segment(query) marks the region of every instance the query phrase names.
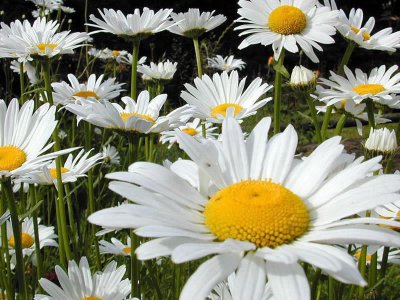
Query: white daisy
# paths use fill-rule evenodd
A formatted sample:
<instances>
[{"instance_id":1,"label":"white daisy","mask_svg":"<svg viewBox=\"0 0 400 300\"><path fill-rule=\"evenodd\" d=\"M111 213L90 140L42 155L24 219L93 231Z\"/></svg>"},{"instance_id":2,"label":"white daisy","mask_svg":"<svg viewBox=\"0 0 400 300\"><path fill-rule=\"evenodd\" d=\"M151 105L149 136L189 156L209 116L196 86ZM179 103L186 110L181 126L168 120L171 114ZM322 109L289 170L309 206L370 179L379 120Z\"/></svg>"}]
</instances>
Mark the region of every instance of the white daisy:
<instances>
[{"instance_id":1,"label":"white daisy","mask_svg":"<svg viewBox=\"0 0 400 300\"><path fill-rule=\"evenodd\" d=\"M239 35L248 35L239 46L239 50L253 44L272 45L275 59L277 61L283 48L293 53L299 52L299 46L310 59L314 62L320 62L314 52L313 48L323 51L319 44L331 44L335 42L332 37L336 32L335 25L339 12L324 6L317 7L317 0L240 0L239 3L240 8L238 12L241 17L236 21L244 24L237 27L236 30L245 30Z\"/></svg>"},{"instance_id":2,"label":"white daisy","mask_svg":"<svg viewBox=\"0 0 400 300\"><path fill-rule=\"evenodd\" d=\"M379 156L367 161L344 153L339 137L334 137L324 142L309 156L301 160L294 158L298 139L296 131L289 125L285 131L267 140L271 119L266 117L259 122L245 143L240 126L234 118L228 117L223 122L221 143L210 140L200 142L188 135L178 132L178 139L181 147L194 161L176 161L182 167L169 169L153 163L138 162L131 165L128 172L108 173L107 178L117 180L110 183L110 189L136 203L99 211L88 218L91 223L117 228L134 228L137 235L154 239L140 245L136 252L139 259L144 260L170 255L174 263L181 263L201 258L208 257L191 276L182 291L179 299L204 299L216 284L224 280L234 271L251 278L241 291L246 297L240 299L260 299L264 291L267 278L276 299L310 299L309 283L299 261L304 261L319 268L339 281L350 284L365 285L354 260L348 253L331 245L352 243L394 246L400 243L399 234L376 224L399 226L397 222L376 218L353 218L354 214L388 203L400 200L400 175L369 176L372 172L381 168ZM255 267L248 273L249 265Z\"/></svg>"},{"instance_id":3,"label":"white daisy","mask_svg":"<svg viewBox=\"0 0 400 300\"><path fill-rule=\"evenodd\" d=\"M150 101L150 96L148 91L142 91L138 97L137 102L129 97L122 97L121 101L125 103L125 109L118 104L105 101L102 103L96 101L84 105L72 104L67 104L66 109L77 115L79 121L83 119L88 122L97 126L122 131L137 131L141 133L160 132L166 130L169 126L169 118L166 116L159 117L159 113L167 98L166 94L159 95Z\"/></svg>"},{"instance_id":4,"label":"white daisy","mask_svg":"<svg viewBox=\"0 0 400 300\"><path fill-rule=\"evenodd\" d=\"M34 113L34 100L27 100L19 109L18 99L12 99L7 108L5 101L0 99L0 175L11 176L16 176L40 168L47 162L62 154L70 152L68 150L64 150L44 155L42 154L52 147L52 144L47 144L57 123L55 119L55 106L50 107L49 104L43 104Z\"/></svg>"},{"instance_id":5,"label":"white daisy","mask_svg":"<svg viewBox=\"0 0 400 300\"><path fill-rule=\"evenodd\" d=\"M131 286L129 279L123 279L127 268L124 265L117 268L117 264L114 260L106 266L103 272L97 272L92 275L86 257L82 257L78 266L75 261L69 261L67 274L59 265L54 268L61 286L57 285L44 278L39 280L40 285L49 296L40 294L35 295L34 300L83 300L81 299L92 300L98 299L105 300L123 300L130 294Z\"/></svg>"},{"instance_id":6,"label":"white daisy","mask_svg":"<svg viewBox=\"0 0 400 300\"><path fill-rule=\"evenodd\" d=\"M130 237L127 237L127 241L125 245L122 242L115 238L111 238L111 243L107 241L103 240L99 241L99 249L101 254L111 254L123 256L130 256L131 254L131 241Z\"/></svg>"},{"instance_id":7,"label":"white daisy","mask_svg":"<svg viewBox=\"0 0 400 300\"><path fill-rule=\"evenodd\" d=\"M74 158L72 154L69 154L64 164L61 168L61 173L62 183L74 182L81 177L85 177L87 172L96 165L100 163L104 156L100 153L94 155L88 158L90 154L93 149L85 153L85 150L82 149ZM17 180L17 182L23 182L31 184L48 185L54 184L57 188L57 181L56 162L52 161L51 163L43 167L39 170L35 170L27 173L21 176Z\"/></svg>"},{"instance_id":8,"label":"white daisy","mask_svg":"<svg viewBox=\"0 0 400 300\"><path fill-rule=\"evenodd\" d=\"M162 132L160 137L160 141L162 144L169 143L169 150L177 141L177 137L176 130L178 130L195 137L198 139L203 139L203 130L200 118L195 118L193 121L186 124L178 127L178 129L171 130ZM214 132L218 127L212 127L212 123L205 123L206 135L205 139L215 139L219 134Z\"/></svg>"},{"instance_id":9,"label":"white daisy","mask_svg":"<svg viewBox=\"0 0 400 300\"><path fill-rule=\"evenodd\" d=\"M99 50L95 48L91 48L90 50L89 48L88 54L102 60L116 60L116 61L122 57L127 57L129 53L125 50L112 50L108 48L103 49Z\"/></svg>"},{"instance_id":10,"label":"white daisy","mask_svg":"<svg viewBox=\"0 0 400 300\"><path fill-rule=\"evenodd\" d=\"M343 10L340 10L339 21L337 27L338 31L347 39L353 41L361 47L366 49L386 51L394 52L398 48L400 48L400 31L393 33L393 29L391 27L383 29L374 34L371 34L375 24L375 19L371 16L365 24L363 24L363 13L362 9L357 9L352 8L348 18L347 17Z\"/></svg>"},{"instance_id":11,"label":"white daisy","mask_svg":"<svg viewBox=\"0 0 400 300\"><path fill-rule=\"evenodd\" d=\"M369 136L366 141L364 145L365 149L369 151L389 154L393 154L398 148L396 135L395 130L390 130L386 128L376 129L371 128Z\"/></svg>"},{"instance_id":12,"label":"white daisy","mask_svg":"<svg viewBox=\"0 0 400 300\"><path fill-rule=\"evenodd\" d=\"M39 9L50 11L58 10L61 6L63 4L63 0L25 0L34 3L37 7Z\"/></svg>"},{"instance_id":13,"label":"white daisy","mask_svg":"<svg viewBox=\"0 0 400 300\"><path fill-rule=\"evenodd\" d=\"M150 62L150 66L146 65L143 64L138 66L137 71L140 73L142 73L142 77L144 81L167 81L172 80L173 77L177 69L177 62L173 63L168 60L164 62L160 62L157 64Z\"/></svg>"},{"instance_id":14,"label":"white daisy","mask_svg":"<svg viewBox=\"0 0 400 300\"><path fill-rule=\"evenodd\" d=\"M1 23L0 38L0 57L17 58L20 63L38 57L51 58L58 55L65 54L74 54L73 49L83 46L83 42L87 40L88 36L85 32L73 33L66 31L58 32L59 27L59 23L55 21L46 21L46 18L38 18L32 25L26 20L22 23L18 20L8 25Z\"/></svg>"},{"instance_id":15,"label":"white daisy","mask_svg":"<svg viewBox=\"0 0 400 300\"><path fill-rule=\"evenodd\" d=\"M22 250L23 256L31 256L35 251L35 239L33 222L33 218L25 218L21 224L21 234ZM56 236L53 226L46 226L39 224L38 227L40 250L44 247L58 247L58 243L54 240L58 237ZM15 255L15 251L14 249L15 245L15 241L11 221L7 221L7 237L10 255ZM38 223L40 223L40 218L38 218Z\"/></svg>"},{"instance_id":16,"label":"white daisy","mask_svg":"<svg viewBox=\"0 0 400 300\"><path fill-rule=\"evenodd\" d=\"M24 64L23 62L23 72L26 73L31 84L36 84L40 81L39 80L36 75L36 70L34 66L30 63L29 62L25 62ZM20 63L16 60L12 60L14 61L11 61L10 67L15 73L20 74Z\"/></svg>"},{"instance_id":17,"label":"white daisy","mask_svg":"<svg viewBox=\"0 0 400 300\"><path fill-rule=\"evenodd\" d=\"M237 71L233 71L229 74L225 71L221 74L215 73L211 79L208 75L203 75L201 79L197 77L194 81L195 87L189 84L185 84L186 91L181 92L181 98L193 107L195 111L195 116L213 123L221 123L226 114L228 109L234 110L234 114L237 119L242 119L255 114L257 110L263 106L273 98L264 98L264 94L273 87L266 83L262 84L261 78L255 78L244 92L246 77L239 82L239 76Z\"/></svg>"},{"instance_id":18,"label":"white daisy","mask_svg":"<svg viewBox=\"0 0 400 300\"><path fill-rule=\"evenodd\" d=\"M113 146L111 146L110 144L106 146L103 146L103 151L102 153L103 157L102 157L104 162L108 164L117 165L121 164L120 163L120 156L118 150Z\"/></svg>"},{"instance_id":19,"label":"white daisy","mask_svg":"<svg viewBox=\"0 0 400 300\"><path fill-rule=\"evenodd\" d=\"M132 65L133 59L132 53L131 55L129 52L127 56L120 56L116 58L117 62L123 64ZM139 59L137 63L138 66L142 65L146 62L147 58L148 57L144 56L140 58Z\"/></svg>"},{"instance_id":20,"label":"white daisy","mask_svg":"<svg viewBox=\"0 0 400 300\"><path fill-rule=\"evenodd\" d=\"M65 81L53 83L51 85L54 91L53 96L55 105L56 104L66 105L72 103L81 103L89 99L102 101L105 100L110 100L119 96L123 89L121 89L123 83L117 83L115 78L110 78L104 81L103 80L104 75L100 75L97 79L95 74L90 75L86 83L79 83L78 79L72 74L68 74L69 83L65 82Z\"/></svg>"},{"instance_id":21,"label":"white daisy","mask_svg":"<svg viewBox=\"0 0 400 300\"><path fill-rule=\"evenodd\" d=\"M393 75L398 69L397 65L392 66L387 71L385 64L377 68L372 69L369 76L358 69L355 70L355 76L347 66L344 67L345 77L338 75L331 71L331 77L328 79L321 78L320 83L317 87L317 93L320 100L330 105L341 101L344 99L353 99L357 105L364 100L369 98L378 103L394 108L400 108L400 98L394 94L400 93L400 73Z\"/></svg>"},{"instance_id":22,"label":"white daisy","mask_svg":"<svg viewBox=\"0 0 400 300\"><path fill-rule=\"evenodd\" d=\"M291 74L290 81L290 86L294 88L305 88L314 87L315 89L315 85L317 80L317 74L314 72L300 65L301 66L295 66Z\"/></svg>"},{"instance_id":23,"label":"white daisy","mask_svg":"<svg viewBox=\"0 0 400 300\"><path fill-rule=\"evenodd\" d=\"M236 69L240 70L244 69L246 64L243 60L239 59L235 59L233 55L229 56L222 57L221 55L217 55L216 57L212 58L207 58L208 66L209 68L213 68L218 70L221 71L225 71L229 72Z\"/></svg>"},{"instance_id":24,"label":"white daisy","mask_svg":"<svg viewBox=\"0 0 400 300\"><path fill-rule=\"evenodd\" d=\"M144 6L142 13L139 9L135 9L133 14L124 15L120 10L116 11L112 9L108 9L98 10L102 18L102 20L96 17L92 13L90 16L90 20L95 24L89 24L87 25L100 29L93 32L93 33L106 32L121 36L130 39L141 39L156 33L167 29L174 24L169 21L169 19L172 9L162 9L156 12Z\"/></svg>"},{"instance_id":25,"label":"white daisy","mask_svg":"<svg viewBox=\"0 0 400 300\"><path fill-rule=\"evenodd\" d=\"M214 15L215 11L209 12L202 12L200 15L200 10L191 8L187 12L183 13L172 13L171 16L175 24L174 26L169 28L168 30L173 33L180 35L186 36L192 38L197 38L204 33L209 31L219 26L226 21L227 18L223 15Z\"/></svg>"}]
</instances>

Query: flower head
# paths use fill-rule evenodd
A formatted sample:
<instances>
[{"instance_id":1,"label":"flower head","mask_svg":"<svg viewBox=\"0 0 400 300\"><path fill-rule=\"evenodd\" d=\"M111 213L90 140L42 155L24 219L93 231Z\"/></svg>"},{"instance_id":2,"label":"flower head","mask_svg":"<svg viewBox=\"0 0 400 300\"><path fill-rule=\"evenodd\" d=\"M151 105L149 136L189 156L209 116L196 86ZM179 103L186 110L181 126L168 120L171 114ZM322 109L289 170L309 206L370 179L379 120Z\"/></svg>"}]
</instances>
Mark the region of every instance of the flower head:
<instances>
[{"instance_id":1,"label":"flower head","mask_svg":"<svg viewBox=\"0 0 400 300\"><path fill-rule=\"evenodd\" d=\"M291 74L290 81L290 86L295 89L308 90L313 90L315 87L317 79L317 75L312 71L302 66L295 66Z\"/></svg>"},{"instance_id":2,"label":"flower head","mask_svg":"<svg viewBox=\"0 0 400 300\"><path fill-rule=\"evenodd\" d=\"M225 71L229 72L236 69L240 70L244 69L246 64L243 60L239 59L235 59L233 55L229 56L223 57L220 55L215 56L217 57L207 59L208 65L209 68L213 68L218 70L221 71Z\"/></svg>"},{"instance_id":3,"label":"flower head","mask_svg":"<svg viewBox=\"0 0 400 300\"><path fill-rule=\"evenodd\" d=\"M105 146L103 146L103 153L102 151L103 157L103 161L106 163L114 165L119 165L120 163L120 156L117 149L113 146L109 145Z\"/></svg>"},{"instance_id":4,"label":"flower head","mask_svg":"<svg viewBox=\"0 0 400 300\"><path fill-rule=\"evenodd\" d=\"M130 256L131 254L131 241L130 237L127 237L127 241L125 245L119 240L115 238L111 238L111 243L107 241L103 240L102 239L99 243L99 249L101 254L111 254L123 256Z\"/></svg>"},{"instance_id":5,"label":"flower head","mask_svg":"<svg viewBox=\"0 0 400 300\"><path fill-rule=\"evenodd\" d=\"M389 155L394 153L398 149L397 140L396 134L394 130L390 130L386 128L376 129L371 128L370 133L368 138L365 142L364 146L367 151L372 152L376 154L384 154Z\"/></svg>"},{"instance_id":6,"label":"flower head","mask_svg":"<svg viewBox=\"0 0 400 300\"><path fill-rule=\"evenodd\" d=\"M177 69L177 62L173 63L168 60L164 62L160 62L157 64L150 62L150 66L146 65L143 64L138 66L137 71L142 74L142 77L144 81L171 81Z\"/></svg>"}]
</instances>

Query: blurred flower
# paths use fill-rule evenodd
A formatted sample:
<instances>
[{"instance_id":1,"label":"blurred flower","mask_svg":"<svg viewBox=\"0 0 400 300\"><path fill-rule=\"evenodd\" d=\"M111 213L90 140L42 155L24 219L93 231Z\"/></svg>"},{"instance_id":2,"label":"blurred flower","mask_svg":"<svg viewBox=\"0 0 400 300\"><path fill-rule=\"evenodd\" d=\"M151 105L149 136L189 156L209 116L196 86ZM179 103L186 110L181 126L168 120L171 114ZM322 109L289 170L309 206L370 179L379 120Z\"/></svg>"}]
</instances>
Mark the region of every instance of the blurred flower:
<instances>
[{"instance_id":1,"label":"blurred flower","mask_svg":"<svg viewBox=\"0 0 400 300\"><path fill-rule=\"evenodd\" d=\"M164 62L160 62L157 64L150 62L150 66L146 65L139 65L137 69L139 73L142 73L142 77L144 81L167 81L172 80L173 77L177 69L177 62L173 63L168 60Z\"/></svg>"},{"instance_id":2,"label":"blurred flower","mask_svg":"<svg viewBox=\"0 0 400 300\"><path fill-rule=\"evenodd\" d=\"M62 140L68 136L66 132L63 130L59 129L58 135L60 139L61 140Z\"/></svg>"},{"instance_id":3,"label":"blurred flower","mask_svg":"<svg viewBox=\"0 0 400 300\"><path fill-rule=\"evenodd\" d=\"M274 64L274 57L273 56L269 56L268 61L268 65L270 66Z\"/></svg>"},{"instance_id":4,"label":"blurred flower","mask_svg":"<svg viewBox=\"0 0 400 300\"><path fill-rule=\"evenodd\" d=\"M57 10L62 6L63 2L63 0L25 0L34 3L38 9L39 10L46 10L49 12L53 12L51 11Z\"/></svg>"},{"instance_id":5,"label":"blurred flower","mask_svg":"<svg viewBox=\"0 0 400 300\"><path fill-rule=\"evenodd\" d=\"M392 154L397 151L398 147L396 134L394 130L390 130L386 128L376 129L371 128L369 136L365 142L364 146L366 150L375 153L376 155L383 154L387 155L388 154Z\"/></svg>"},{"instance_id":6,"label":"blurred flower","mask_svg":"<svg viewBox=\"0 0 400 300\"><path fill-rule=\"evenodd\" d=\"M109 145L105 146L103 146L103 153L102 151L103 157L103 161L108 164L119 165L120 163L120 156L117 149L113 146Z\"/></svg>"},{"instance_id":7,"label":"blurred flower","mask_svg":"<svg viewBox=\"0 0 400 300\"><path fill-rule=\"evenodd\" d=\"M130 256L131 254L131 241L130 237L127 237L127 241L126 245L122 243L122 242L115 238L111 238L111 243L104 240L99 241L99 246L100 254L111 254L123 256Z\"/></svg>"},{"instance_id":8,"label":"blurred flower","mask_svg":"<svg viewBox=\"0 0 400 300\"><path fill-rule=\"evenodd\" d=\"M220 71L225 71L229 72L236 69L240 70L244 69L246 64L243 60L239 59L235 59L233 55L229 56L223 57L220 55L215 56L217 57L211 58L207 58L208 63L208 67L216 69Z\"/></svg>"}]
</instances>

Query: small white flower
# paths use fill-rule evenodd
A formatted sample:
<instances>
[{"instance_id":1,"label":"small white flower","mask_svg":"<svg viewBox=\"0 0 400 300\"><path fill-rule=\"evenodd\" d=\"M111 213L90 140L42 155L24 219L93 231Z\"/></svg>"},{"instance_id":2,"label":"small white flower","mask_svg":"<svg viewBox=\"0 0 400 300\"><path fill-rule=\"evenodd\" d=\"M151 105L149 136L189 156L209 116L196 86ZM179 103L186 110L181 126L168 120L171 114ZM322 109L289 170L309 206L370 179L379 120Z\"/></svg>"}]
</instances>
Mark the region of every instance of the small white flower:
<instances>
[{"instance_id":1,"label":"small white flower","mask_svg":"<svg viewBox=\"0 0 400 300\"><path fill-rule=\"evenodd\" d=\"M34 3L39 10L43 10L44 9L50 11L58 10L62 5L63 4L63 0L25 0Z\"/></svg>"},{"instance_id":2,"label":"small white flower","mask_svg":"<svg viewBox=\"0 0 400 300\"><path fill-rule=\"evenodd\" d=\"M291 74L290 81L290 85L293 87L304 87L315 86L317 78L317 75L312 71L300 65L301 66L295 66Z\"/></svg>"},{"instance_id":3,"label":"small white flower","mask_svg":"<svg viewBox=\"0 0 400 300\"><path fill-rule=\"evenodd\" d=\"M113 146L109 145L105 146L103 146L103 153L102 151L103 156L103 160L107 163L117 165L121 164L120 163L120 156L117 149Z\"/></svg>"},{"instance_id":4,"label":"small white flower","mask_svg":"<svg viewBox=\"0 0 400 300\"><path fill-rule=\"evenodd\" d=\"M60 139L61 140L62 140L67 137L67 133L63 130L60 129L58 133L58 135Z\"/></svg>"},{"instance_id":5,"label":"small white flower","mask_svg":"<svg viewBox=\"0 0 400 300\"><path fill-rule=\"evenodd\" d=\"M243 60L239 59L235 59L233 55L229 56L222 57L221 55L217 55L216 57L212 58L207 58L208 66L209 68L213 68L218 70L221 71L225 71L229 72L236 69L240 70L244 69L246 64Z\"/></svg>"},{"instance_id":6,"label":"small white flower","mask_svg":"<svg viewBox=\"0 0 400 300\"><path fill-rule=\"evenodd\" d=\"M177 62L173 63L168 60L165 62L160 62L157 64L150 62L150 66L146 65L139 65L137 69L138 72L143 74L142 75L143 80L148 81L165 81L172 80L173 76L175 73L177 69Z\"/></svg>"},{"instance_id":7,"label":"small white flower","mask_svg":"<svg viewBox=\"0 0 400 300\"><path fill-rule=\"evenodd\" d=\"M131 254L131 241L130 237L127 237L127 241L125 245L122 242L115 238L111 238L111 243L107 241L103 240L99 241L99 249L101 254L111 254L123 256L130 256Z\"/></svg>"},{"instance_id":8,"label":"small white flower","mask_svg":"<svg viewBox=\"0 0 400 300\"><path fill-rule=\"evenodd\" d=\"M397 142L396 134L394 130L390 130L386 128L376 129L371 128L369 136L365 143L364 147L370 151L388 153L392 153L396 151L398 147Z\"/></svg>"}]
</instances>

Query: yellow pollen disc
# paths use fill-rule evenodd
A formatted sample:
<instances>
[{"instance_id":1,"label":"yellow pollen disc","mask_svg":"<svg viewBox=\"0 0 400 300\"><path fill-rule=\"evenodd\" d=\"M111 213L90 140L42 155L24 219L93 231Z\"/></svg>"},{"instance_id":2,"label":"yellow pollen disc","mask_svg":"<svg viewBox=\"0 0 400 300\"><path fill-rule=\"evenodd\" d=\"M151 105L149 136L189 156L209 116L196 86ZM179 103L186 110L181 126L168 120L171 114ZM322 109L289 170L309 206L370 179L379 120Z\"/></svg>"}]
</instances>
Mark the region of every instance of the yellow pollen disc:
<instances>
[{"instance_id":1,"label":"yellow pollen disc","mask_svg":"<svg viewBox=\"0 0 400 300\"><path fill-rule=\"evenodd\" d=\"M57 46L57 44L47 43L40 43L36 45L39 50L43 53L47 52L46 51L46 48L51 48L49 49L54 50Z\"/></svg>"},{"instance_id":2,"label":"yellow pollen disc","mask_svg":"<svg viewBox=\"0 0 400 300\"><path fill-rule=\"evenodd\" d=\"M271 11L268 21L268 26L271 31L279 34L286 35L300 34L305 28L307 24L307 18L305 14L304 14L302 10L296 7L288 5L283 5Z\"/></svg>"},{"instance_id":3,"label":"yellow pollen disc","mask_svg":"<svg viewBox=\"0 0 400 300\"><path fill-rule=\"evenodd\" d=\"M363 31L362 33L363 39L363 41L367 41L370 40L371 36L368 32ZM356 28L358 27L351 26L351 30L355 33L358 34L360 30L361 29Z\"/></svg>"},{"instance_id":4,"label":"yellow pollen disc","mask_svg":"<svg viewBox=\"0 0 400 300\"><path fill-rule=\"evenodd\" d=\"M80 300L103 300L101 298L93 296L88 296L90 297L85 297Z\"/></svg>"},{"instance_id":5,"label":"yellow pollen disc","mask_svg":"<svg viewBox=\"0 0 400 300\"><path fill-rule=\"evenodd\" d=\"M379 93L385 91L385 89L383 85L379 84L361 84L354 87L353 86L353 91L360 95L370 94L374 95Z\"/></svg>"},{"instance_id":6,"label":"yellow pollen disc","mask_svg":"<svg viewBox=\"0 0 400 300\"><path fill-rule=\"evenodd\" d=\"M5 170L10 171L14 170L18 168L25 162L27 157L24 151L14 146L4 146L0 147L0 171L4 171Z\"/></svg>"},{"instance_id":7,"label":"yellow pollen disc","mask_svg":"<svg viewBox=\"0 0 400 300\"><path fill-rule=\"evenodd\" d=\"M205 223L213 234L217 236L219 240L233 239L252 242L258 247L263 247L267 246L271 248L290 243L305 233L309 226L309 215L308 210L301 198L296 195L281 185L269 181L255 180L248 180L233 184L217 192L209 201L204 211Z\"/></svg>"},{"instance_id":8,"label":"yellow pollen disc","mask_svg":"<svg viewBox=\"0 0 400 300\"><path fill-rule=\"evenodd\" d=\"M224 118L226 115L226 110L231 107L235 108L234 109L234 115L236 116L241 112L243 108L240 105L232 103L225 103L215 106L211 111L211 115L213 118L217 118L218 115L222 115Z\"/></svg>"},{"instance_id":9,"label":"yellow pollen disc","mask_svg":"<svg viewBox=\"0 0 400 300\"><path fill-rule=\"evenodd\" d=\"M78 92L72 95L74 96L84 98L94 98L99 99L99 96L95 93L96 92L83 90Z\"/></svg>"},{"instance_id":10,"label":"yellow pollen disc","mask_svg":"<svg viewBox=\"0 0 400 300\"><path fill-rule=\"evenodd\" d=\"M117 56L120 55L120 51L118 50L112 50L112 52L111 52L113 56Z\"/></svg>"},{"instance_id":11,"label":"yellow pollen disc","mask_svg":"<svg viewBox=\"0 0 400 300\"><path fill-rule=\"evenodd\" d=\"M186 129L182 129L181 131L189 135L194 136L198 134L198 132L193 128L184 128Z\"/></svg>"},{"instance_id":12,"label":"yellow pollen disc","mask_svg":"<svg viewBox=\"0 0 400 300\"><path fill-rule=\"evenodd\" d=\"M120 115L124 122L125 121L129 118L129 117L134 116L138 117L142 119L150 122L155 123L155 121L151 116L142 114L134 113L130 113L122 112L124 113L120 113Z\"/></svg>"},{"instance_id":13,"label":"yellow pollen disc","mask_svg":"<svg viewBox=\"0 0 400 300\"><path fill-rule=\"evenodd\" d=\"M52 168L50 169L49 170L50 174L52 178L52 179L56 179L57 177L57 173L56 168ZM61 168L61 172L62 174L68 172L69 170L68 168L62 167Z\"/></svg>"},{"instance_id":14,"label":"yellow pollen disc","mask_svg":"<svg viewBox=\"0 0 400 300\"><path fill-rule=\"evenodd\" d=\"M30 234L23 232L21 234L21 241L22 247L23 249L28 248L30 248L34 243L34 239ZM9 240L9 245L10 247L15 248L15 241L14 236L11 236Z\"/></svg>"},{"instance_id":15,"label":"yellow pollen disc","mask_svg":"<svg viewBox=\"0 0 400 300\"><path fill-rule=\"evenodd\" d=\"M130 255L131 253L131 247L126 247L122 249L122 253L123 252L126 254Z\"/></svg>"}]
</instances>

